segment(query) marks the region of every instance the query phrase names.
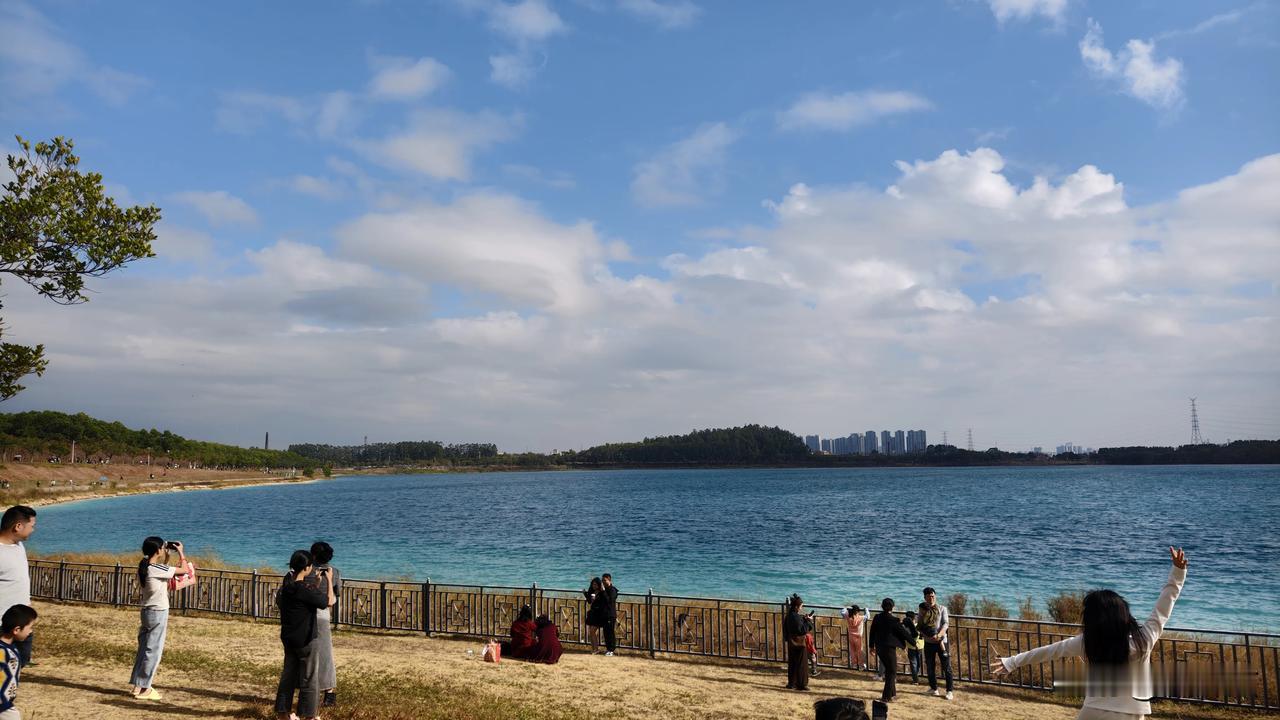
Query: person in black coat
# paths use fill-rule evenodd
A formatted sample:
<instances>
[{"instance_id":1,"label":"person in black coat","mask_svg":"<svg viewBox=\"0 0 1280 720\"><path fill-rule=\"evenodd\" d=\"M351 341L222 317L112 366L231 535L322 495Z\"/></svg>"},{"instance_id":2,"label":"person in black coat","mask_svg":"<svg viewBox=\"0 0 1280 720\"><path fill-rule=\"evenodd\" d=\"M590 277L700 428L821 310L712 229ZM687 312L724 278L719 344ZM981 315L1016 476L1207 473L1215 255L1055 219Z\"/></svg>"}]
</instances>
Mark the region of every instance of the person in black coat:
<instances>
[{"instance_id":1,"label":"person in black coat","mask_svg":"<svg viewBox=\"0 0 1280 720\"><path fill-rule=\"evenodd\" d=\"M601 577L603 590L599 599L601 603L601 618L603 622L602 627L606 649L605 656L613 656L617 644L616 635L617 605L618 589L613 586L611 573L603 573Z\"/></svg>"},{"instance_id":2,"label":"person in black coat","mask_svg":"<svg viewBox=\"0 0 1280 720\"><path fill-rule=\"evenodd\" d=\"M783 622L783 636L787 651L788 671L788 679L787 688L807 692L809 675L806 668L807 643L806 636L813 628L811 616L802 615L803 602L799 594L793 594L788 600L788 611Z\"/></svg>"},{"instance_id":3,"label":"person in black coat","mask_svg":"<svg viewBox=\"0 0 1280 720\"><path fill-rule=\"evenodd\" d=\"M869 641L879 660L884 672L884 685L881 701L890 702L896 697L897 649L906 647L911 641L911 636L898 618L893 615L894 601L890 598L884 598L882 602L882 612L873 619L869 635Z\"/></svg>"},{"instance_id":4,"label":"person in black coat","mask_svg":"<svg viewBox=\"0 0 1280 720\"><path fill-rule=\"evenodd\" d=\"M316 718L319 697L318 654L314 646L317 636L316 611L328 608L334 601L332 578L327 572L315 573L310 553L298 549L292 555L289 562L290 571L277 595L281 625L280 636L284 651L284 661L274 708L279 719L286 720L292 717L293 696L297 690L297 718Z\"/></svg>"}]
</instances>

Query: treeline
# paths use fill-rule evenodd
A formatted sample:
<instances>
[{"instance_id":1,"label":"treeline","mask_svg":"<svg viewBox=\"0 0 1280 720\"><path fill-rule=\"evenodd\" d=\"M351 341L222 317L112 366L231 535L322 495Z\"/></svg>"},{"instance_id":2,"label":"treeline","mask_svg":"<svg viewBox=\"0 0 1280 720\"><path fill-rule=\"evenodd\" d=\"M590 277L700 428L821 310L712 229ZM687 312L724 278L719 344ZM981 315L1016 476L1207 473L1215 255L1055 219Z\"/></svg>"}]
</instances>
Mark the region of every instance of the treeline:
<instances>
[{"instance_id":1,"label":"treeline","mask_svg":"<svg viewBox=\"0 0 1280 720\"><path fill-rule=\"evenodd\" d=\"M693 464L746 465L772 465L805 462L809 457L809 451L800 437L781 428L748 425L735 428L695 430L687 434L646 438L639 442L606 444L575 452L565 452L556 457L564 464L631 465L656 464L671 465Z\"/></svg>"},{"instance_id":2,"label":"treeline","mask_svg":"<svg viewBox=\"0 0 1280 720\"><path fill-rule=\"evenodd\" d=\"M1210 444L1186 445L1176 447L1147 447L1143 446L1110 448L1103 448L1097 451L1097 461L1108 464L1145 465L1150 464L1280 464L1280 440L1240 440L1223 445Z\"/></svg>"},{"instance_id":3,"label":"treeline","mask_svg":"<svg viewBox=\"0 0 1280 720\"><path fill-rule=\"evenodd\" d=\"M497 445L489 443L475 443L445 444L434 441L405 441L401 442L345 446L322 444L290 444L289 451L308 458L341 466L390 465L419 463L438 464L451 464L457 462L475 462L495 459L498 455Z\"/></svg>"},{"instance_id":4,"label":"treeline","mask_svg":"<svg viewBox=\"0 0 1280 720\"><path fill-rule=\"evenodd\" d=\"M53 411L30 411L0 415L0 443L8 457L23 453L57 458L64 463L70 460L71 442L76 441L76 460L95 462L101 459L140 458L150 454L154 465L173 462L211 468L311 468L322 464L295 453L242 447L188 439L169 431L131 429L119 422L108 422L80 413L74 415Z\"/></svg>"}]
</instances>

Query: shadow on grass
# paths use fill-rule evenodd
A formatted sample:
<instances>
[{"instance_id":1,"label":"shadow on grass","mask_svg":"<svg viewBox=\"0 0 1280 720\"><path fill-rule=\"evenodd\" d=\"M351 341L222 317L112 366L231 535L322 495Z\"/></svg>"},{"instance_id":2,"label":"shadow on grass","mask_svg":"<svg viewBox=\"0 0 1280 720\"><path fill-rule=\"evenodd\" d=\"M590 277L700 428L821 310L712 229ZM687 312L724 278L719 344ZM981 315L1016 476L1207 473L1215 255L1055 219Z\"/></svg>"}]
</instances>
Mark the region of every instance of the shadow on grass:
<instances>
[{"instance_id":1,"label":"shadow on grass","mask_svg":"<svg viewBox=\"0 0 1280 720\"><path fill-rule=\"evenodd\" d=\"M173 714L208 714L203 711L188 711L163 701L154 703L135 700L128 696L128 691L105 688L100 686L43 676L28 676L24 674L22 685L46 685L89 692L111 698L103 702L136 710L141 707L151 707L160 708L173 707ZM271 699L264 696L231 693L188 687L173 692L220 700L250 704L265 704Z\"/></svg>"}]
</instances>

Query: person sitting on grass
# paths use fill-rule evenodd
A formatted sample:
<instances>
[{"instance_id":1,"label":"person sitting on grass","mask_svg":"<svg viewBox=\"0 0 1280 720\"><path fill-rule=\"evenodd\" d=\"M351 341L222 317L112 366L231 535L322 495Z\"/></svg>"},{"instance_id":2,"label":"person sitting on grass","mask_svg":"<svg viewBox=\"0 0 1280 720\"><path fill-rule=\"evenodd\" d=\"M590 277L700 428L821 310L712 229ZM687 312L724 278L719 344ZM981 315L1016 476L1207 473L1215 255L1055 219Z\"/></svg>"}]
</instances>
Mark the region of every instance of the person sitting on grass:
<instances>
[{"instance_id":1,"label":"person sitting on grass","mask_svg":"<svg viewBox=\"0 0 1280 720\"><path fill-rule=\"evenodd\" d=\"M1082 632L1074 637L1009 657L996 659L989 665L994 676L1001 677L1025 666L1072 657L1086 658L1085 700L1076 720L1139 720L1152 714L1150 699L1154 694L1150 673L1151 654L1168 621L1185 582L1188 564L1182 548L1169 547L1172 565L1158 600L1146 622L1140 625L1132 616L1127 601L1114 591L1106 589L1092 591L1085 596L1082 611Z\"/></svg>"},{"instance_id":2,"label":"person sitting on grass","mask_svg":"<svg viewBox=\"0 0 1280 720\"><path fill-rule=\"evenodd\" d=\"M0 683L0 720L21 720L21 715L15 705L21 667L19 645L31 634L38 615L32 607L24 604L16 604L5 611L0 619L0 649L3 653L3 663L0 667L1 676Z\"/></svg>"},{"instance_id":3,"label":"person sitting on grass","mask_svg":"<svg viewBox=\"0 0 1280 720\"><path fill-rule=\"evenodd\" d=\"M562 655L562 647L558 637L558 627L545 615L540 615L535 622L537 633L537 643L530 648L525 656L530 661L548 664L556 664Z\"/></svg>"},{"instance_id":4,"label":"person sitting on grass","mask_svg":"<svg viewBox=\"0 0 1280 720\"><path fill-rule=\"evenodd\" d=\"M533 619L533 612L530 605L526 604L521 607L516 619L512 624L510 630L511 640L501 642L501 656L508 658L523 658L537 642L537 626Z\"/></svg>"}]
</instances>

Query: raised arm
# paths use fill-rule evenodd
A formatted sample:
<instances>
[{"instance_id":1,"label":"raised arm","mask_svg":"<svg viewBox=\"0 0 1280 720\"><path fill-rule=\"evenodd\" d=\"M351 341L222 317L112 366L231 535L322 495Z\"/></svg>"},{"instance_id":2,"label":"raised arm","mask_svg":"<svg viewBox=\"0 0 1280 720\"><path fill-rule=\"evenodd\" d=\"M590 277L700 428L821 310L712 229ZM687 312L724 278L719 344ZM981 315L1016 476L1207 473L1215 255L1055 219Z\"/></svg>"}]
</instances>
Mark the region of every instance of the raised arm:
<instances>
[{"instance_id":1,"label":"raised arm","mask_svg":"<svg viewBox=\"0 0 1280 720\"><path fill-rule=\"evenodd\" d=\"M1172 613L1173 607L1180 594L1186 578L1188 564L1183 549L1170 547L1169 550L1172 562L1172 566L1165 584L1162 589L1160 596L1151 614L1143 626L1149 637L1148 647L1153 646L1160 636Z\"/></svg>"},{"instance_id":2,"label":"raised arm","mask_svg":"<svg viewBox=\"0 0 1280 720\"><path fill-rule=\"evenodd\" d=\"M999 676L1008 674L1021 667L1073 657L1084 657L1083 635L1073 637L1012 656L991 661L989 668L994 675Z\"/></svg>"}]
</instances>

